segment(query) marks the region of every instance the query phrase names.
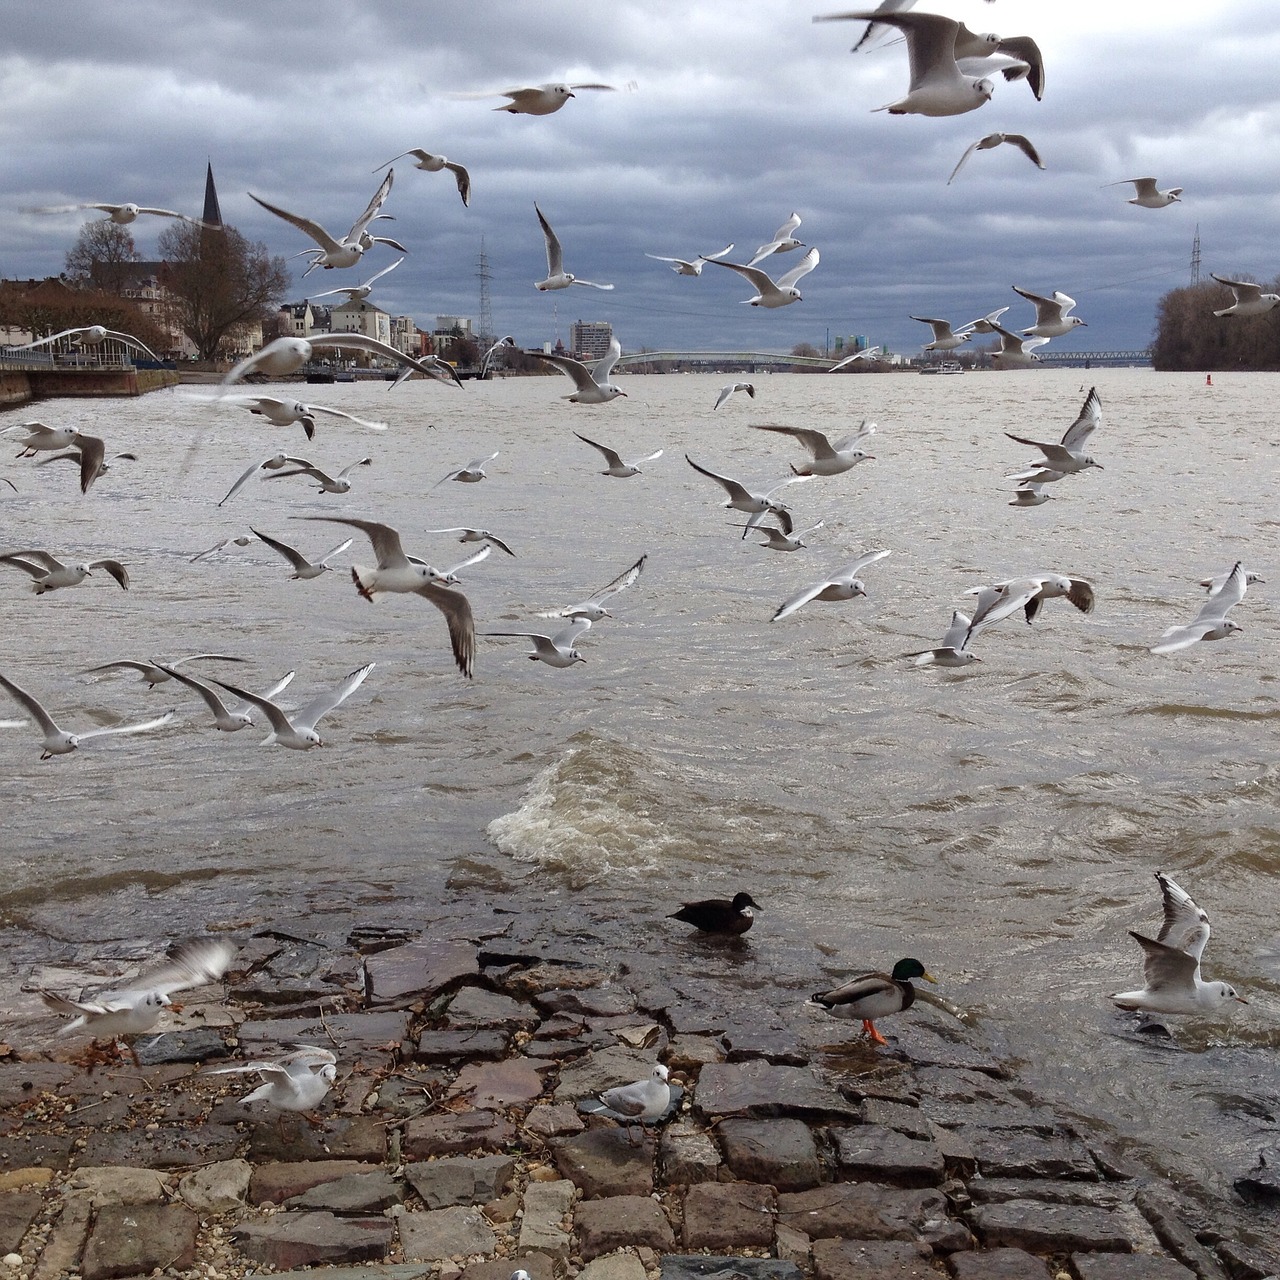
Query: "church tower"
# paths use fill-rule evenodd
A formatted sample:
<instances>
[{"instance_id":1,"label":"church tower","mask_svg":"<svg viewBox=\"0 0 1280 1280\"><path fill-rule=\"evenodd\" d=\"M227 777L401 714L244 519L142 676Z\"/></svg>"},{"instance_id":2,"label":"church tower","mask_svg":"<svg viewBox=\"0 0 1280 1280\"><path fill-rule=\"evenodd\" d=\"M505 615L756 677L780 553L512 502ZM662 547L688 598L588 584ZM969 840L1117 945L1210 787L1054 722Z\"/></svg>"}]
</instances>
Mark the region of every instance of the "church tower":
<instances>
[{"instance_id":1,"label":"church tower","mask_svg":"<svg viewBox=\"0 0 1280 1280\"><path fill-rule=\"evenodd\" d=\"M222 222L217 194L212 171L211 162L208 162L204 204L202 219L207 224L221 226Z\"/></svg>"}]
</instances>

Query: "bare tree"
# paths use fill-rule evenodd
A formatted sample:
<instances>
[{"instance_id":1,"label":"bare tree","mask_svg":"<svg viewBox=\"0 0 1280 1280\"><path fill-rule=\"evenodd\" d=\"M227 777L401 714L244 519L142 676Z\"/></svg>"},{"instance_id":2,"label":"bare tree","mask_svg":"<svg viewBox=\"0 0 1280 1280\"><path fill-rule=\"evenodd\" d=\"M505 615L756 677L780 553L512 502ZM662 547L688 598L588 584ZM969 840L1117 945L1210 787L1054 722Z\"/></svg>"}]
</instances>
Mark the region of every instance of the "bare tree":
<instances>
[{"instance_id":1,"label":"bare tree","mask_svg":"<svg viewBox=\"0 0 1280 1280\"><path fill-rule=\"evenodd\" d=\"M131 265L139 261L133 238L128 228L105 219L95 219L85 223L65 258L66 275L73 281L85 285L92 285L106 292L121 295L129 279Z\"/></svg>"},{"instance_id":2,"label":"bare tree","mask_svg":"<svg viewBox=\"0 0 1280 1280\"><path fill-rule=\"evenodd\" d=\"M284 258L269 256L265 244L251 242L230 226L216 231L178 222L162 231L158 243L164 262L160 280L180 304L179 325L203 360L214 360L224 339L247 326L269 321L290 287L291 277Z\"/></svg>"}]
</instances>

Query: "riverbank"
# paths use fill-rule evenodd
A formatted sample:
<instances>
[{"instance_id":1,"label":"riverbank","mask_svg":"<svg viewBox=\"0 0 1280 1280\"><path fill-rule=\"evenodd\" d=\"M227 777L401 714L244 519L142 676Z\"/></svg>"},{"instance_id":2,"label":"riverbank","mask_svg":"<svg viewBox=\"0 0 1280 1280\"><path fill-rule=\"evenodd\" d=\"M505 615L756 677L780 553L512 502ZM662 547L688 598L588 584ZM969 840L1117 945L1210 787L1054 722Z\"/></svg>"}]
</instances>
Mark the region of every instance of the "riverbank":
<instances>
[{"instance_id":1,"label":"riverbank","mask_svg":"<svg viewBox=\"0 0 1280 1280\"><path fill-rule=\"evenodd\" d=\"M177 370L156 368L98 369L58 368L54 369L0 371L0 409L56 397L78 398L135 397L153 391L178 385L180 380Z\"/></svg>"},{"instance_id":2,"label":"riverbank","mask_svg":"<svg viewBox=\"0 0 1280 1280\"><path fill-rule=\"evenodd\" d=\"M1139 1170L1027 1091L979 1029L922 1005L881 1025L892 1044L878 1051L851 1025L761 989L750 973L750 941L693 940L708 953L742 955L742 981L665 971L639 957L624 962L553 915L460 907L414 937L403 931L356 927L340 940L281 928L226 930L240 947L225 984L188 994L165 1035L138 1038L142 1066L87 1069L72 1062L85 1040L59 1037L34 988L75 992L90 979L77 963L8 977L3 995L9 1055L0 1061L0 1255L12 1280L105 1279L147 1273L211 1280L315 1265L337 1280L370 1275L505 1280L518 1265L538 1280L684 1280L717 1273L759 1280L894 1280L898 1277L1259 1280L1275 1270L1273 1219L1242 1204L1212 1212ZM269 1056L298 1041L332 1049L340 1070L318 1126L238 1102L255 1078L205 1073L234 1059ZM646 1077L656 1060L667 1064L674 1085L672 1115L640 1136L578 1107L606 1087ZM120 979L138 967L124 954L107 970Z\"/></svg>"}]
</instances>

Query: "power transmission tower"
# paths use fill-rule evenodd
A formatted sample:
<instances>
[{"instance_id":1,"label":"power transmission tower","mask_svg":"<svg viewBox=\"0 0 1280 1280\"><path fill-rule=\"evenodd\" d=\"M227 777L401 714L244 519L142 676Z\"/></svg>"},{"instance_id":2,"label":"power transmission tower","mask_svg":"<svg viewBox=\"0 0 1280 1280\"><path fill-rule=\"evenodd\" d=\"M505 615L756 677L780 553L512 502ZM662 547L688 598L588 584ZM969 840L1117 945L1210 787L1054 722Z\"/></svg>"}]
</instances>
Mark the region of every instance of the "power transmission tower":
<instances>
[{"instance_id":1,"label":"power transmission tower","mask_svg":"<svg viewBox=\"0 0 1280 1280\"><path fill-rule=\"evenodd\" d=\"M1190 282L1192 287L1197 286L1200 282L1201 250L1199 228L1197 222L1193 242L1190 266L1191 278Z\"/></svg>"},{"instance_id":2,"label":"power transmission tower","mask_svg":"<svg viewBox=\"0 0 1280 1280\"><path fill-rule=\"evenodd\" d=\"M494 336L490 292L491 273L486 252L484 236L482 236L477 268L477 274L479 281L479 325L481 342L486 345L492 343Z\"/></svg>"}]
</instances>

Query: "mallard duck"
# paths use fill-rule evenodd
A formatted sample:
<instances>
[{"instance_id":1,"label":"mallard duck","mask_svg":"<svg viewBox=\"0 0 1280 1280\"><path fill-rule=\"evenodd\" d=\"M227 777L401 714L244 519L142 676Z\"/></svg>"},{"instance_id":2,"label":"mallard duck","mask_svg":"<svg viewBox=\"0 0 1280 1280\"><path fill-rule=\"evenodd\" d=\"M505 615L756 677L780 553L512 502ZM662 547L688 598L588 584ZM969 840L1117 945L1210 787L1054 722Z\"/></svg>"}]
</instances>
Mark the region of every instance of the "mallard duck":
<instances>
[{"instance_id":1,"label":"mallard duck","mask_svg":"<svg viewBox=\"0 0 1280 1280\"><path fill-rule=\"evenodd\" d=\"M747 932L754 923L753 909L761 909L748 892L739 892L732 900L716 899L703 900L683 905L681 909L669 916L687 923L704 932L737 935Z\"/></svg>"},{"instance_id":2,"label":"mallard duck","mask_svg":"<svg viewBox=\"0 0 1280 1280\"><path fill-rule=\"evenodd\" d=\"M834 1016L845 1018L862 1018L864 1028L874 1043L884 1046L887 1042L874 1026L874 1019L907 1010L914 1003L916 996L911 979L922 978L931 983L936 981L916 958L903 958L896 963L891 974L875 972L857 976L830 990L814 994L812 1000Z\"/></svg>"}]
</instances>

